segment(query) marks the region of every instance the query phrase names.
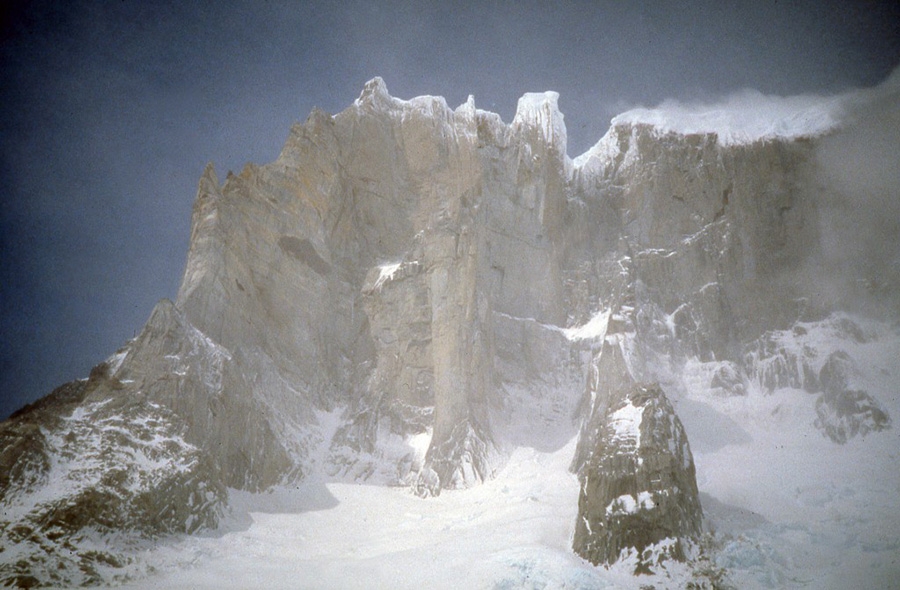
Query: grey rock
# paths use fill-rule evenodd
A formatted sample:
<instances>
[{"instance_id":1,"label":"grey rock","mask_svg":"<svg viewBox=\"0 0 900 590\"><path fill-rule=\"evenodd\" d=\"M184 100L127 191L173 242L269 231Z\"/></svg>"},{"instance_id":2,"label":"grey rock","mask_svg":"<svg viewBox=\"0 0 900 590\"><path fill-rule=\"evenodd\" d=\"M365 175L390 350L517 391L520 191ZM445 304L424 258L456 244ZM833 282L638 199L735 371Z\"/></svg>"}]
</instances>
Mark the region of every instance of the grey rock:
<instances>
[{"instance_id":1,"label":"grey rock","mask_svg":"<svg viewBox=\"0 0 900 590\"><path fill-rule=\"evenodd\" d=\"M823 393L816 401L816 418L815 425L822 430L824 434L836 443L843 444L849 439L857 435L861 436L888 428L891 423L890 418L877 401L864 391L847 389L829 393Z\"/></svg>"},{"instance_id":2,"label":"grey rock","mask_svg":"<svg viewBox=\"0 0 900 590\"><path fill-rule=\"evenodd\" d=\"M695 477L695 469L686 434L671 405L659 385L635 383L628 372L618 343L607 341L600 352L601 379L608 384L596 393L594 409L589 424L593 436L579 441L582 446L590 439L590 448L580 450L583 460L579 472L581 487L573 546L575 552L594 564L610 564L631 553L637 557L636 574L655 572L654 567L669 559L684 561L691 557L701 531L702 514Z\"/></svg>"}]
</instances>

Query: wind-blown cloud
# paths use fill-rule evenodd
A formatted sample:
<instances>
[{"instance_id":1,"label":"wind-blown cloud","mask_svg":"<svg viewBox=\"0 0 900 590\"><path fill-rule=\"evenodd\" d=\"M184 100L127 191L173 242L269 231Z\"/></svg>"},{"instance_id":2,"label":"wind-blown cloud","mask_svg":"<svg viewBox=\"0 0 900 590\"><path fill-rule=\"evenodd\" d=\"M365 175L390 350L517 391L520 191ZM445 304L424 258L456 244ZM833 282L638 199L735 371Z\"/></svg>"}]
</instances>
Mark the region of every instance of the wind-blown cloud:
<instances>
[{"instance_id":1,"label":"wind-blown cloud","mask_svg":"<svg viewBox=\"0 0 900 590\"><path fill-rule=\"evenodd\" d=\"M841 120L847 104L855 94L849 93L828 97L809 95L784 97L764 94L753 89L746 89L713 103L686 103L670 99L653 108L640 107L629 110L611 119L613 125L635 123L649 124L663 131L684 134L717 133L719 143L725 145L750 142L765 138L781 138L818 135L836 127Z\"/></svg>"}]
</instances>

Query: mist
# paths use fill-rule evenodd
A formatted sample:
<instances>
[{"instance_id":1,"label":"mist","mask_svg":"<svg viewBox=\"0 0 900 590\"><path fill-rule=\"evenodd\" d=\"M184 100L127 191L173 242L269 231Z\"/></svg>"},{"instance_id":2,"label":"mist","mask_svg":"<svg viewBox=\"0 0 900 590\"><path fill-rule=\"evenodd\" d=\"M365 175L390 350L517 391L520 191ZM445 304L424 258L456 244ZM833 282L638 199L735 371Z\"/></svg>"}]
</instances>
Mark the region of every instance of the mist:
<instances>
[{"instance_id":1,"label":"mist","mask_svg":"<svg viewBox=\"0 0 900 590\"><path fill-rule=\"evenodd\" d=\"M848 103L841 128L820 144L816 156L824 186L821 224L822 246L827 276L845 276L845 285L833 295L834 299L858 303L857 307L867 308L867 304L874 304L877 311L891 314L895 320L900 309L900 298L897 294L900 286L900 168L897 164L897 149L900 144L900 70L896 70L882 85L869 91L857 93Z\"/></svg>"}]
</instances>

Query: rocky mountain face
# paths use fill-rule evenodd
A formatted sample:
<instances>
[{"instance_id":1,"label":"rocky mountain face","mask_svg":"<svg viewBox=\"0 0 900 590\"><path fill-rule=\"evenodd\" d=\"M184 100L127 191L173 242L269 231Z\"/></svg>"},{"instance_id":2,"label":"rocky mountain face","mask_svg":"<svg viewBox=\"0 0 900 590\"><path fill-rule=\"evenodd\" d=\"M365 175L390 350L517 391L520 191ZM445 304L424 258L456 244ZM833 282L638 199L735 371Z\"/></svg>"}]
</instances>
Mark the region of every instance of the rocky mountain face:
<instances>
[{"instance_id":1,"label":"rocky mountain face","mask_svg":"<svg viewBox=\"0 0 900 590\"><path fill-rule=\"evenodd\" d=\"M192 533L217 526L227 497L220 467L208 453L185 439L191 437L184 419L148 395L129 400L120 395L127 385L111 375L105 362L94 369L87 380L64 385L39 402L16 413L0 427L0 494L2 505L0 568L4 585L20 587L94 585L115 579L115 572L127 562L122 550L138 549L149 540L176 533Z\"/></svg>"},{"instance_id":2,"label":"rocky mountain face","mask_svg":"<svg viewBox=\"0 0 900 590\"><path fill-rule=\"evenodd\" d=\"M221 185L211 165L200 179L186 270L177 300L159 302L142 332L84 381L67 385L0 425L1 579L6 583L76 583L113 579L121 555L94 547L116 530L138 539L214 528L227 505L227 488L256 491L311 475L410 486L424 497L489 479L516 445L554 451L579 435L574 467L582 481L574 550L594 563L610 563L629 550L686 559L700 530L701 513L688 438L670 402L696 387L727 397L791 386L820 396L814 421L835 443L890 427L890 417L855 379L841 342L871 338L845 312L872 311L858 276L822 278L830 262L822 247L829 188L821 183L820 147L829 137L776 137L741 143L722 142L714 133L683 135L640 123L616 123L594 148L573 162L566 154L566 129L553 92L523 96L511 125L467 102L453 110L439 97L398 100L375 78L349 108L334 117L318 110L293 128L279 159L265 166L249 165ZM881 285L897 283L897 268L876 267ZM876 303L894 314L898 303L888 295Z\"/></svg>"}]
</instances>

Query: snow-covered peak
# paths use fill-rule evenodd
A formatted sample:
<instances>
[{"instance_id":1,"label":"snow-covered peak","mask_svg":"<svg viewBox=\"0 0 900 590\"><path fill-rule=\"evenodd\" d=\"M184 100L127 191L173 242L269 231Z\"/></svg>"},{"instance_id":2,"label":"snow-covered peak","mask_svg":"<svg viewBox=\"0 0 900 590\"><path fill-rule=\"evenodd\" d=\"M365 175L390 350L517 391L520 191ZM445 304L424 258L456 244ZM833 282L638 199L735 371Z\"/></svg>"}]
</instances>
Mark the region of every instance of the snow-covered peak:
<instances>
[{"instance_id":1,"label":"snow-covered peak","mask_svg":"<svg viewBox=\"0 0 900 590\"><path fill-rule=\"evenodd\" d=\"M663 132L673 132L681 134L715 133L721 145L748 143L765 138L787 138L820 135L838 126L846 100L846 95L823 97L807 95L786 97L766 95L754 90L745 90L734 94L717 103L683 103L668 99L655 108L635 108L612 118L612 126L643 124L650 125Z\"/></svg>"},{"instance_id":2,"label":"snow-covered peak","mask_svg":"<svg viewBox=\"0 0 900 590\"><path fill-rule=\"evenodd\" d=\"M415 113L450 123L453 118L463 125L473 122L477 117L487 121L495 128L495 135L502 135L501 128L505 131L520 129L536 129L547 144L556 146L561 154L566 155L567 134L564 118L558 107L559 93L554 91L524 94L518 101L516 114L511 124L507 126L496 113L477 109L472 95L454 110L450 109L444 97L424 95L404 100L390 95L383 78L375 77L366 83L359 97L354 103L353 108L359 110L391 112L402 117ZM571 166L571 161L565 156L567 168Z\"/></svg>"},{"instance_id":3,"label":"snow-covered peak","mask_svg":"<svg viewBox=\"0 0 900 590\"><path fill-rule=\"evenodd\" d=\"M461 104L456 108L455 113L462 115L474 120L477 110L475 107L474 96L469 94L466 102Z\"/></svg>"},{"instance_id":4,"label":"snow-covered peak","mask_svg":"<svg viewBox=\"0 0 900 590\"><path fill-rule=\"evenodd\" d=\"M559 93L552 91L538 93L526 93L518 100L516 113L512 123L512 127L530 127L540 129L545 140L549 143L557 143L565 153L567 137L563 114L559 111L558 104Z\"/></svg>"},{"instance_id":5,"label":"snow-covered peak","mask_svg":"<svg viewBox=\"0 0 900 590\"><path fill-rule=\"evenodd\" d=\"M353 103L357 106L361 106L367 103L376 103L384 101L389 101L393 100L389 93L386 85L384 81L381 77L376 77L366 82L359 98Z\"/></svg>"},{"instance_id":6,"label":"snow-covered peak","mask_svg":"<svg viewBox=\"0 0 900 590\"><path fill-rule=\"evenodd\" d=\"M406 100L391 96L383 79L378 76L366 83L359 97L354 103L354 109L365 108L376 111L393 113L402 117L413 114L449 122L453 115L453 111L449 107L445 98L441 96L423 95ZM470 96L468 101L459 107L456 111L464 114L471 111L474 116L474 98Z\"/></svg>"}]
</instances>

